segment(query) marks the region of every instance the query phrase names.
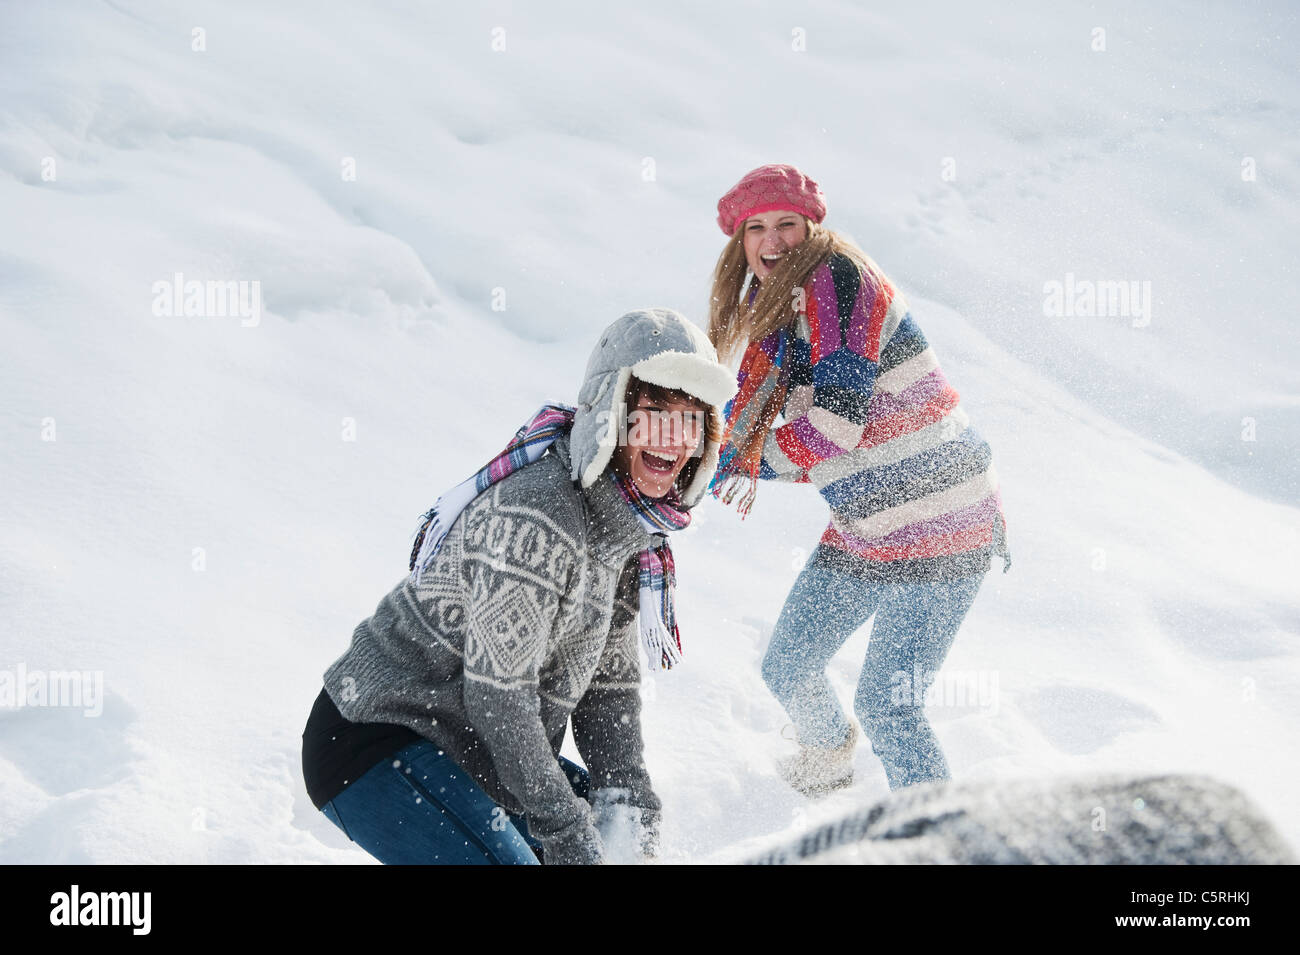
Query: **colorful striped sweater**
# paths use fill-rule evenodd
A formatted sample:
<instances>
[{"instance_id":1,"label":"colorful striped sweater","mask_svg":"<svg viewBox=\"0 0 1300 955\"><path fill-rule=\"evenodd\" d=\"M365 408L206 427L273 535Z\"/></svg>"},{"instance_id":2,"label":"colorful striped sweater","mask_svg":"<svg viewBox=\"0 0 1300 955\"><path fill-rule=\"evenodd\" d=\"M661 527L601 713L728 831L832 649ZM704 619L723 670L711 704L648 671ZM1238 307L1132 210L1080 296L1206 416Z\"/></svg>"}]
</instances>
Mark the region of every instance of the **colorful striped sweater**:
<instances>
[{"instance_id":1,"label":"colorful striped sweater","mask_svg":"<svg viewBox=\"0 0 1300 955\"><path fill-rule=\"evenodd\" d=\"M767 479L814 483L831 506L831 518L812 560L872 580L950 580L985 572L995 552L1010 562L997 479L989 445L975 430L903 298L886 279L882 288L847 257L837 254L816 269L805 286L806 313L790 343L791 381L781 423L766 438L760 476Z\"/></svg>"}]
</instances>

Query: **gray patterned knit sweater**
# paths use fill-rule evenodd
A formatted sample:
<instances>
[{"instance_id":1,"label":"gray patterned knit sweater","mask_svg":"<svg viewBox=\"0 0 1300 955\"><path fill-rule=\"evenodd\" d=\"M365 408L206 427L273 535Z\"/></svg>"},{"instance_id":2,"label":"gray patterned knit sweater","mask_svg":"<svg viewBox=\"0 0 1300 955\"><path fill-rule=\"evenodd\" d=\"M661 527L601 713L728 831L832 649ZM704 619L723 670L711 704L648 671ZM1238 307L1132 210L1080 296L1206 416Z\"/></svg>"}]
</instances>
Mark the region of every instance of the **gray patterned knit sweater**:
<instances>
[{"instance_id":1,"label":"gray patterned knit sweater","mask_svg":"<svg viewBox=\"0 0 1300 955\"><path fill-rule=\"evenodd\" d=\"M405 725L444 749L497 803L511 812L526 814L529 829L549 854L570 861L601 861L590 805L575 795L556 759L571 717L575 741L591 775L593 791L618 787L629 804L654 814L661 808L643 763L636 636L638 552L652 542L611 481L601 478L583 490L571 479L570 438L564 434L541 459L499 481L473 501L454 522L434 562L417 586L408 577L381 600L374 614L355 628L350 648L325 672L324 687L345 719Z\"/></svg>"}]
</instances>

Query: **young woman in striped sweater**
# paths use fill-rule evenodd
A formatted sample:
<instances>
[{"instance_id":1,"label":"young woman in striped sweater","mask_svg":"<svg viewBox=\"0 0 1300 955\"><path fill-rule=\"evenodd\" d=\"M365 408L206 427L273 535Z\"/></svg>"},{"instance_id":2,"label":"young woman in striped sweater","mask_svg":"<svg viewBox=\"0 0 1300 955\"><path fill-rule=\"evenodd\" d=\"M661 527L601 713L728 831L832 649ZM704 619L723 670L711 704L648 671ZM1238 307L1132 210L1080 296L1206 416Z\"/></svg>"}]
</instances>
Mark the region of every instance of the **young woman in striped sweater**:
<instances>
[{"instance_id":1,"label":"young woman in striped sweater","mask_svg":"<svg viewBox=\"0 0 1300 955\"><path fill-rule=\"evenodd\" d=\"M764 679L795 725L799 752L778 764L783 776L797 790L813 797L851 783L857 731L836 701L824 671L831 657L874 613L875 621L854 701L855 714L884 766L891 790L950 776L943 752L923 712L923 700L996 553L1009 565L1004 518L989 446L974 429L903 298L870 258L850 241L821 225L827 206L818 185L792 165L767 165L749 173L718 202L718 223L729 239L717 263L712 288L710 336L722 357L743 350L736 396L726 409L728 430L711 491L746 514L755 498L759 478L814 484L830 505L830 522L785 602L763 662Z\"/></svg>"}]
</instances>

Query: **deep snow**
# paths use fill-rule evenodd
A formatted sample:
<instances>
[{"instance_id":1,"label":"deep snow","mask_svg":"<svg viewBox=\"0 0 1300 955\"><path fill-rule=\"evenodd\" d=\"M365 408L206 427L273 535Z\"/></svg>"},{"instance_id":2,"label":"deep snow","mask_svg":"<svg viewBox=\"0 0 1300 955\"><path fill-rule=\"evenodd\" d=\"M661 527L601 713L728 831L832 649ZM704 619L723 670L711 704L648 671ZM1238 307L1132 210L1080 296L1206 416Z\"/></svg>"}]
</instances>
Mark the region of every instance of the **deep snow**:
<instances>
[{"instance_id":1,"label":"deep snow","mask_svg":"<svg viewBox=\"0 0 1300 955\"><path fill-rule=\"evenodd\" d=\"M0 591L0 669L103 671L103 714L36 705L0 712L0 860L8 862L370 862L308 802L299 773L299 735L324 670L403 571L416 519L438 494L492 456L542 400L571 400L598 331L634 306L669 305L702 322L710 272L723 238L713 221L716 198L748 169L770 160L799 163L827 190L830 225L851 233L897 282L996 458L1015 557L1011 574L991 572L946 664L998 688L989 705L930 710L956 776L971 779L1117 770L1205 772L1240 787L1299 845L1300 672L1297 567L1300 342L1291 328L1299 185L1295 14L1288 4L1204 5L907 3L872 11L842 2L474 5L130 2L0 6ZM757 666L786 591L827 517L813 489L765 484L747 521L709 501L675 546L686 665L647 684L647 759L664 801L667 861L734 859L771 838L885 796L884 772L863 746L854 788L810 807L773 775L784 716L761 684ZM183 278L260 282L261 321L155 315L153 284ZM1044 283L1075 279L1151 282L1151 318L1044 316ZM847 700L867 644L863 630L832 663L832 679Z\"/></svg>"}]
</instances>

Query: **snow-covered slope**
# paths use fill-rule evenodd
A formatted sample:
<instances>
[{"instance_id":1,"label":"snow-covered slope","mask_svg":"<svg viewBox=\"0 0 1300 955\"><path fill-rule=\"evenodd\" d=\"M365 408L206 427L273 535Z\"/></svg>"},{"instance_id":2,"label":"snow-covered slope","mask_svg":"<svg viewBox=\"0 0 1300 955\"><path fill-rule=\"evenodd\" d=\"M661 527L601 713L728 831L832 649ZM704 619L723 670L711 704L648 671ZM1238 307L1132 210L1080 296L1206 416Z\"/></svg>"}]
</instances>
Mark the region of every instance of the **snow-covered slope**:
<instances>
[{"instance_id":1,"label":"snow-covered slope","mask_svg":"<svg viewBox=\"0 0 1300 955\"><path fill-rule=\"evenodd\" d=\"M967 779L1067 772L1198 770L1240 786L1299 844L1294 798L1300 697L1300 595L1297 591L1297 341L1287 325L1297 219L1296 20L1285 3L1230 10L1203 24L1170 5L970 6L914 3L883 13L825 0L805 5L664 3L615 11L592 4L418 6L227 3L8 5L0 13L0 518L0 668L103 671L103 714L43 706L0 712L0 860L23 862L368 862L309 802L299 776L299 736L322 672L404 569L413 524L439 491L482 464L542 400L572 398L596 332L627 309L655 303L700 318L720 242L712 204L743 172L765 161L795 161L824 185L834 225L855 235L903 289L998 462L1016 564L989 575L947 664L995 693L976 705L931 710L955 773ZM687 666L647 686L648 763L665 800L668 859L734 858L745 846L886 794L883 772L864 747L857 786L811 808L773 776L783 714L762 686L757 665L787 588L827 518L811 488L764 486L748 521L710 502L676 546ZM1078 279L1152 282L1151 320L1044 316L1044 282ZM154 283L183 279L260 282L259 316L158 315ZM867 643L860 633L831 666L847 698Z\"/></svg>"}]
</instances>

